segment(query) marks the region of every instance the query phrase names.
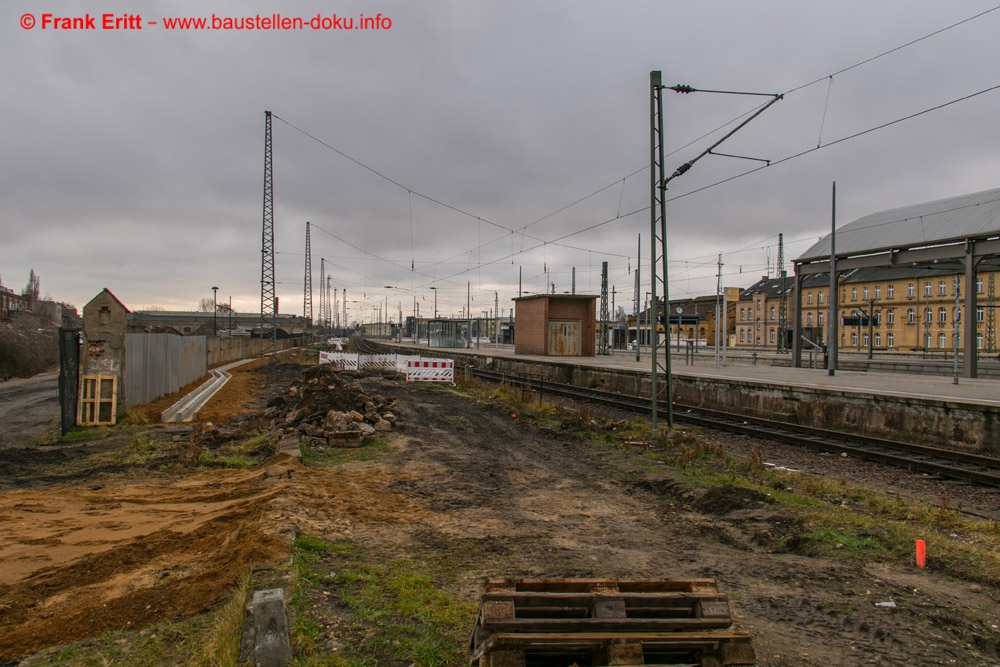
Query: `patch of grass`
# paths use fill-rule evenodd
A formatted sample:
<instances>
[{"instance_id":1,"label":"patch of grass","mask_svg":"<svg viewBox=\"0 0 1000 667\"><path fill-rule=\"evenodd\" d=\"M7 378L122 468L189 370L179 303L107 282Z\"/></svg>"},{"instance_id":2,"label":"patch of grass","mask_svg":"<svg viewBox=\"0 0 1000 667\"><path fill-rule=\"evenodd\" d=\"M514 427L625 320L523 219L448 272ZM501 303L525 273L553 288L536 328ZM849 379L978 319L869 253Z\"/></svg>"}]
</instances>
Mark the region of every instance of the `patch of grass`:
<instances>
[{"instance_id":1,"label":"patch of grass","mask_svg":"<svg viewBox=\"0 0 1000 667\"><path fill-rule=\"evenodd\" d=\"M302 445L302 458L303 464L309 466L334 467L351 462L362 462L388 460L398 454L398 449L388 443L384 437L376 437L365 440L361 447L349 448L332 447L321 449L315 449Z\"/></svg>"},{"instance_id":2,"label":"patch of grass","mask_svg":"<svg viewBox=\"0 0 1000 667\"><path fill-rule=\"evenodd\" d=\"M245 468L257 465L260 461L260 451L263 446L268 444L267 437L261 433L242 440L224 443L216 449L207 449L203 448L198 451L191 464L196 467L217 468Z\"/></svg>"},{"instance_id":3,"label":"patch of grass","mask_svg":"<svg viewBox=\"0 0 1000 667\"><path fill-rule=\"evenodd\" d=\"M97 427L74 427L67 433L59 438L60 442L75 442L100 439L107 437L113 433L113 428L108 426L99 426Z\"/></svg>"},{"instance_id":4,"label":"patch of grass","mask_svg":"<svg viewBox=\"0 0 1000 667\"><path fill-rule=\"evenodd\" d=\"M115 452L115 458L120 462L127 465L136 466L145 466L151 461L157 458L161 452L161 448L160 444L140 435L131 440L129 444Z\"/></svg>"},{"instance_id":5,"label":"patch of grass","mask_svg":"<svg viewBox=\"0 0 1000 667\"><path fill-rule=\"evenodd\" d=\"M293 554L296 583L290 606L293 611L292 639L296 652L296 665L330 665L336 667L366 667L389 663L402 664L415 663L424 667L439 667L462 664L467 633L474 619L476 606L461 601L441 590L427 564L408 559L397 559L383 563L376 562L349 543L329 542L309 536L300 536L295 540ZM350 618L340 618L336 624L344 651L332 657L324 647L326 639L322 629L330 621L313 601L317 595L326 600L335 600L342 615L345 607Z\"/></svg>"},{"instance_id":6,"label":"patch of grass","mask_svg":"<svg viewBox=\"0 0 1000 667\"><path fill-rule=\"evenodd\" d=\"M821 529L802 533L795 537L795 551L807 555L820 555L831 556L840 550L839 556L857 560L882 560L891 552L891 546L886 539L889 535L863 532L857 527L838 529L831 527L826 527Z\"/></svg>"}]
</instances>

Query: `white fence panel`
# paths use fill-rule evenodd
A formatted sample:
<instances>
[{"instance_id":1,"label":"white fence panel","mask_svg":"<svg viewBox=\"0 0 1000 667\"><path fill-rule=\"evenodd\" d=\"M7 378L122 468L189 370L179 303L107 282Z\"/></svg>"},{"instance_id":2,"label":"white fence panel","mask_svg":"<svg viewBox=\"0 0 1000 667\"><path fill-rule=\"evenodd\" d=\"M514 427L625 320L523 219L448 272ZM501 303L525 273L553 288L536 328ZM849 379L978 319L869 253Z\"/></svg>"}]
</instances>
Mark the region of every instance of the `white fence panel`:
<instances>
[{"instance_id":1,"label":"white fence panel","mask_svg":"<svg viewBox=\"0 0 1000 667\"><path fill-rule=\"evenodd\" d=\"M406 373L407 369L407 363L410 361L417 361L422 358L418 355L396 355L395 364L395 370L400 373Z\"/></svg>"},{"instance_id":2,"label":"white fence panel","mask_svg":"<svg viewBox=\"0 0 1000 667\"><path fill-rule=\"evenodd\" d=\"M353 370L355 371L359 369L359 358L361 355L349 353L326 352L322 351L319 354L319 364L332 364L343 370Z\"/></svg>"},{"instance_id":3,"label":"white fence panel","mask_svg":"<svg viewBox=\"0 0 1000 667\"><path fill-rule=\"evenodd\" d=\"M406 379L407 382L421 381L442 382L454 382L454 361L450 359L423 359L419 360L411 360L407 362Z\"/></svg>"},{"instance_id":4,"label":"white fence panel","mask_svg":"<svg viewBox=\"0 0 1000 667\"><path fill-rule=\"evenodd\" d=\"M359 358L359 366L363 369L390 370L395 370L395 354L379 354L377 355L361 355Z\"/></svg>"}]
</instances>

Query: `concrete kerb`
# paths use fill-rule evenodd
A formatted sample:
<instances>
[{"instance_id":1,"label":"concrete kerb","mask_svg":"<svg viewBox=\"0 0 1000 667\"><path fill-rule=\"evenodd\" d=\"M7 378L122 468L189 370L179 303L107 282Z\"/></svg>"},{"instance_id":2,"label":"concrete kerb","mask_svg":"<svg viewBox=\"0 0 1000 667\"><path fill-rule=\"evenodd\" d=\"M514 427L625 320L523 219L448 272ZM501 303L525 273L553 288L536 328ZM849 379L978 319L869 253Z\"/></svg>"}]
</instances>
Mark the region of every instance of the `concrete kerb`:
<instances>
[{"instance_id":1,"label":"concrete kerb","mask_svg":"<svg viewBox=\"0 0 1000 667\"><path fill-rule=\"evenodd\" d=\"M253 619L255 664L259 667L288 667L293 661L283 589L279 588L254 592L251 605Z\"/></svg>"},{"instance_id":2,"label":"concrete kerb","mask_svg":"<svg viewBox=\"0 0 1000 667\"><path fill-rule=\"evenodd\" d=\"M201 407L232 377L228 370L255 360L256 359L244 359L210 370L212 377L192 392L180 400L161 414L161 421L165 423L177 423L191 421Z\"/></svg>"}]
</instances>

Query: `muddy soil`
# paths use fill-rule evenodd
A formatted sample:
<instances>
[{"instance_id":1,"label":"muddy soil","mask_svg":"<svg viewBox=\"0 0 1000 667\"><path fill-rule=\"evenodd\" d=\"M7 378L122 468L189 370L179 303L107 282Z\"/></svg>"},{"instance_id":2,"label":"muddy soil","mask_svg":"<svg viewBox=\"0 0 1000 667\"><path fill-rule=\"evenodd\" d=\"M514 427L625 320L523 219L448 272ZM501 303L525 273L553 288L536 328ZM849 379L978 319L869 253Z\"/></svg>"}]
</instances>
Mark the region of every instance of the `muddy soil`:
<instances>
[{"instance_id":1,"label":"muddy soil","mask_svg":"<svg viewBox=\"0 0 1000 667\"><path fill-rule=\"evenodd\" d=\"M293 533L351 542L388 558L396 555L449 564L460 573L453 594L475 602L485 577L713 577L730 599L737 629L751 631L760 666L897 665L997 665L1000 617L996 591L971 592L967 584L928 571L801 556L778 549L779 542L799 529L796 518L771 506L766 496L729 488L700 492L685 491L668 467L558 429L514 418L505 406L473 401L441 386L375 378L365 379L366 390L397 399L398 428L385 439L399 454L376 462L357 462L334 469L304 467L294 458L274 458L258 469L202 472L171 480L117 481L102 475L87 483L0 491L0 658L14 659L41 648L93 635L109 628L138 627L159 620L183 617L221 603L240 569L285 558ZM295 371L270 374L261 393L274 393ZM292 475L263 475L264 468L290 470ZM893 600L894 610L875 606Z\"/></svg>"}]
</instances>

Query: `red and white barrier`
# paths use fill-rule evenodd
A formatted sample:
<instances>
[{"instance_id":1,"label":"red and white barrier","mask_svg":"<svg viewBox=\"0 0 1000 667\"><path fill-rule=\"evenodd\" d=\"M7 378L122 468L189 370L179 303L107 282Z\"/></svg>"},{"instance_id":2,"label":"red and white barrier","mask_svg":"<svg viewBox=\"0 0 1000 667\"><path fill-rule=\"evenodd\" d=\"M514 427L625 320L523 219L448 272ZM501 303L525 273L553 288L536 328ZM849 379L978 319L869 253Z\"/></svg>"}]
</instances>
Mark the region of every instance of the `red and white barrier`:
<instances>
[{"instance_id":1,"label":"red and white barrier","mask_svg":"<svg viewBox=\"0 0 1000 667\"><path fill-rule=\"evenodd\" d=\"M407 361L406 372L406 382L420 381L443 382L454 383L454 360L447 359L443 359L426 360L423 359L419 360L411 360Z\"/></svg>"}]
</instances>

